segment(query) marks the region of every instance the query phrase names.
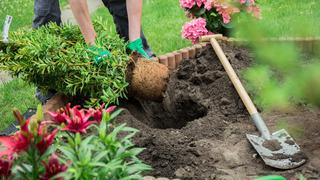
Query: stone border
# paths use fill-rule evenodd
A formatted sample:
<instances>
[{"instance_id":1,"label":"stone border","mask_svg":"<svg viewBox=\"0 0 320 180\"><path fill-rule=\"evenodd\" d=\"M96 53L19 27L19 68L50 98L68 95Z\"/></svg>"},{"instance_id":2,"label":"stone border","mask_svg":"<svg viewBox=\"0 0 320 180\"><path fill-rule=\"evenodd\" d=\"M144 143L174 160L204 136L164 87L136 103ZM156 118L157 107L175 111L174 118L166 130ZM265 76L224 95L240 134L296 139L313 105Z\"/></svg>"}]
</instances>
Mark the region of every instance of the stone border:
<instances>
[{"instance_id":1,"label":"stone border","mask_svg":"<svg viewBox=\"0 0 320 180\"><path fill-rule=\"evenodd\" d=\"M170 71L171 71L175 70L183 59L185 59L194 58L208 43L203 42L198 44L175 51L156 57L154 57L151 59L158 63L166 65ZM299 37L284 37L282 38L271 38L263 39L262 41L272 42L287 43L295 43L300 48L304 51L310 53L318 53L317 51L320 46L320 37L309 37L305 38ZM233 38L220 37L219 40L228 42L232 44L246 43L246 40L242 40Z\"/></svg>"},{"instance_id":2,"label":"stone border","mask_svg":"<svg viewBox=\"0 0 320 180\"><path fill-rule=\"evenodd\" d=\"M170 71L172 71L176 69L182 60L191 58L195 58L196 54L197 54L209 43L199 43L201 44L196 44L190 47L187 47L173 52L169 53L156 57L150 59L161 64L163 64L167 66Z\"/></svg>"}]
</instances>

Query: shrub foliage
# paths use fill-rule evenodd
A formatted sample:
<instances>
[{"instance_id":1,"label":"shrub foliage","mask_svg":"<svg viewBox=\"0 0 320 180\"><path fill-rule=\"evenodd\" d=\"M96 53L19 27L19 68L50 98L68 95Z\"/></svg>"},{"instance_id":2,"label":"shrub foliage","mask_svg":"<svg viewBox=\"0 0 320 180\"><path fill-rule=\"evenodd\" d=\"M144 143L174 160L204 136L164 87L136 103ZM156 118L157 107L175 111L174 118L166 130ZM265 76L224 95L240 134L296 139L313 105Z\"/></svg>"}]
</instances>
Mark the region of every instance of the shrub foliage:
<instances>
[{"instance_id":1,"label":"shrub foliage","mask_svg":"<svg viewBox=\"0 0 320 180\"><path fill-rule=\"evenodd\" d=\"M126 81L126 70L129 58L126 52L126 45L123 40L118 37L106 35L108 25L98 20L94 24L97 34L96 44L98 48L108 49L113 54L98 65L93 62L93 59L96 54L88 49L78 27L67 24L61 27L54 24L42 27L36 30L24 29L18 31L11 34L11 44L0 44L0 70L10 71L14 75L19 77L26 81L34 84L38 87L43 90L53 89L71 96L76 95L89 97L98 100L93 102L97 103L102 101L107 104L117 103L119 97L125 97L126 88L128 84Z\"/></svg>"}]
</instances>

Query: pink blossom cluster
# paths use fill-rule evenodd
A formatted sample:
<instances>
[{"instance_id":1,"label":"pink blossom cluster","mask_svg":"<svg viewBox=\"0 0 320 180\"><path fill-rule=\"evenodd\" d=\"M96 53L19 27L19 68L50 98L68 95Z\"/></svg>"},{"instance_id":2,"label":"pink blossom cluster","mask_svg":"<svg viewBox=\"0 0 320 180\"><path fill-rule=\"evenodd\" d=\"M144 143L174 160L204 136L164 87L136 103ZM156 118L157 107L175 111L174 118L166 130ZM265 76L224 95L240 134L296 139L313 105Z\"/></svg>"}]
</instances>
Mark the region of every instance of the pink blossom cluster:
<instances>
[{"instance_id":1,"label":"pink blossom cluster","mask_svg":"<svg viewBox=\"0 0 320 180\"><path fill-rule=\"evenodd\" d=\"M206 28L206 20L202 18L198 18L193 20L192 21L185 24L182 29L182 36L187 39L191 40L193 44L195 44L200 36L206 35L208 34L208 30Z\"/></svg>"},{"instance_id":2,"label":"pink blossom cluster","mask_svg":"<svg viewBox=\"0 0 320 180\"><path fill-rule=\"evenodd\" d=\"M260 18L260 10L258 6L254 0L180 0L181 7L185 9L188 18L196 19L184 25L182 31L182 36L187 39L191 40L195 44L200 36L206 35L210 32L219 33L220 29L223 29L223 25L230 23L234 14L242 12L252 13L255 17ZM213 12L216 16L208 16L208 14L212 14Z\"/></svg>"},{"instance_id":3,"label":"pink blossom cluster","mask_svg":"<svg viewBox=\"0 0 320 180\"><path fill-rule=\"evenodd\" d=\"M231 15L235 13L239 13L240 11L241 10L237 8L230 4L226 1L212 0L207 0L211 3L206 3L208 4L204 7L208 10L211 10L213 6L214 7L218 13L222 16L223 22L224 24L228 24L231 20ZM244 1L246 2L246 0L239 0L242 1L239 3L243 3L241 2Z\"/></svg>"},{"instance_id":4,"label":"pink blossom cluster","mask_svg":"<svg viewBox=\"0 0 320 180\"><path fill-rule=\"evenodd\" d=\"M240 3L241 4L249 3L249 5L254 5L255 4L255 0L238 0Z\"/></svg>"},{"instance_id":5,"label":"pink blossom cluster","mask_svg":"<svg viewBox=\"0 0 320 180\"><path fill-rule=\"evenodd\" d=\"M239 0L240 5L241 4L245 4L246 3L248 4L248 8L247 6L246 11L253 14L256 18L260 18L261 14L260 9L257 5L256 7L255 0Z\"/></svg>"},{"instance_id":6,"label":"pink blossom cluster","mask_svg":"<svg viewBox=\"0 0 320 180\"><path fill-rule=\"evenodd\" d=\"M200 8L203 4L207 10L210 10L212 6L211 5L211 0L180 0L180 4L182 8L185 8L190 9L194 6L196 5Z\"/></svg>"}]
</instances>

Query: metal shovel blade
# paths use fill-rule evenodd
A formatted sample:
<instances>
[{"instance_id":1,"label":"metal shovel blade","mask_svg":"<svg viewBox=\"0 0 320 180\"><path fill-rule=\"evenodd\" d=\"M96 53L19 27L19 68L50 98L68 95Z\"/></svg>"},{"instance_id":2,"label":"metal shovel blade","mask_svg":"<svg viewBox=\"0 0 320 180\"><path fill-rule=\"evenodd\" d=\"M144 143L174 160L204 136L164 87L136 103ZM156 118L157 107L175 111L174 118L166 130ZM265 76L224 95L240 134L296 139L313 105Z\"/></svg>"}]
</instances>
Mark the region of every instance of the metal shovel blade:
<instances>
[{"instance_id":1,"label":"metal shovel blade","mask_svg":"<svg viewBox=\"0 0 320 180\"><path fill-rule=\"evenodd\" d=\"M300 166L307 161L307 157L301 152L300 148L294 141L292 137L288 134L286 130L282 129L272 134L270 140L254 135L247 134L247 138L258 153L267 165L280 169L286 170L287 169L292 169Z\"/></svg>"}]
</instances>

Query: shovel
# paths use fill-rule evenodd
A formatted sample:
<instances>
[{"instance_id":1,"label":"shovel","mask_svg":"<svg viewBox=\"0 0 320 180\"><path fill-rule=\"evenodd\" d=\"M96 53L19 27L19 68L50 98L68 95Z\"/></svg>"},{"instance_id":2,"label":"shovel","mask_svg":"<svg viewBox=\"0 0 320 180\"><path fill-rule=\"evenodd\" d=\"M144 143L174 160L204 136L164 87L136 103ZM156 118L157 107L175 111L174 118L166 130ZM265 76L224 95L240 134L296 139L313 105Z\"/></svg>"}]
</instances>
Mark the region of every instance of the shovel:
<instances>
[{"instance_id":1,"label":"shovel","mask_svg":"<svg viewBox=\"0 0 320 180\"><path fill-rule=\"evenodd\" d=\"M285 170L286 169L292 169L302 165L306 162L307 158L301 151L299 146L295 143L292 137L283 129L275 132L271 134L268 129L266 125L239 79L228 60L220 46L215 38L221 38L221 35L214 35L201 38L202 41L206 41L210 40L212 46L219 59L227 73L235 88L243 102L251 117L255 125L260 132L261 136L247 134L247 138L266 164L272 167Z\"/></svg>"}]
</instances>

